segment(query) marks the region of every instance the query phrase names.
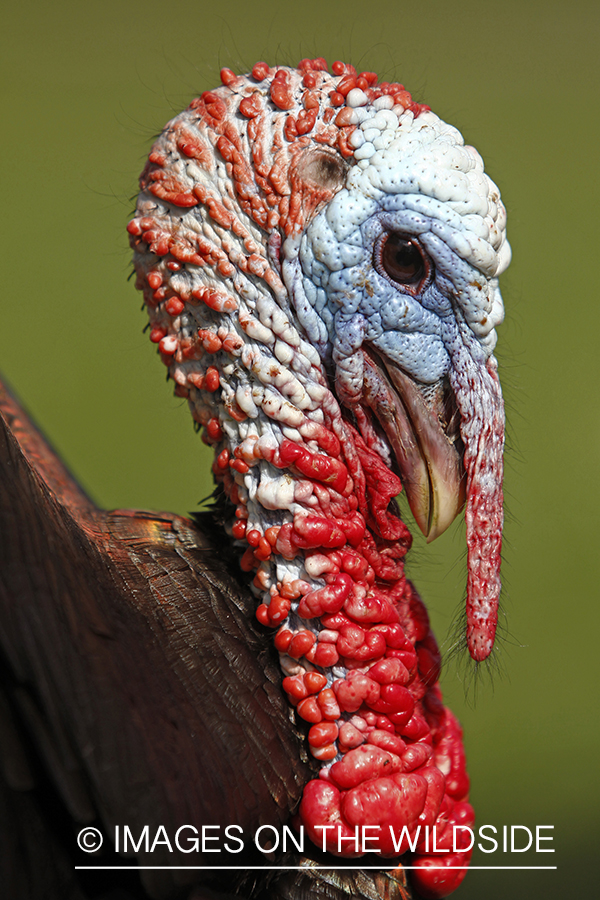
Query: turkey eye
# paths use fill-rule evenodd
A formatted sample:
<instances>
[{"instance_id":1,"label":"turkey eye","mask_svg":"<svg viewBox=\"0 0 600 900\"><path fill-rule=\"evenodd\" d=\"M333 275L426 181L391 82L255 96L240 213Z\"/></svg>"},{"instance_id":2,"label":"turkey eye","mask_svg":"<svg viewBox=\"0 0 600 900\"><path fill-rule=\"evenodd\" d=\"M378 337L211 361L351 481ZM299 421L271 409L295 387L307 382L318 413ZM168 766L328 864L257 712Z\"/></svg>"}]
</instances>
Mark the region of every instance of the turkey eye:
<instances>
[{"instance_id":1,"label":"turkey eye","mask_svg":"<svg viewBox=\"0 0 600 900\"><path fill-rule=\"evenodd\" d=\"M419 289L429 273L429 263L417 243L398 234L390 233L382 244L379 256L380 265L391 280L415 291Z\"/></svg>"}]
</instances>

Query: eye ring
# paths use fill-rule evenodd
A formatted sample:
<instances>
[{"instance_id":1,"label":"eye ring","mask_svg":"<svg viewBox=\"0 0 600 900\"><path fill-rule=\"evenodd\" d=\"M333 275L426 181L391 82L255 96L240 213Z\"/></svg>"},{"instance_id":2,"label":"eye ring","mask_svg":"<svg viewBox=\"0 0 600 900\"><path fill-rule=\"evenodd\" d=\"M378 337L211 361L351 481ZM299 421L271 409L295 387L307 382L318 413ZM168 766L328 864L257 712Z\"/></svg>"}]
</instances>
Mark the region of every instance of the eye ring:
<instances>
[{"instance_id":1,"label":"eye ring","mask_svg":"<svg viewBox=\"0 0 600 900\"><path fill-rule=\"evenodd\" d=\"M433 267L429 257L415 238L396 232L384 232L377 242L374 251L374 262L376 270L394 285L413 295L418 295L430 281Z\"/></svg>"}]
</instances>

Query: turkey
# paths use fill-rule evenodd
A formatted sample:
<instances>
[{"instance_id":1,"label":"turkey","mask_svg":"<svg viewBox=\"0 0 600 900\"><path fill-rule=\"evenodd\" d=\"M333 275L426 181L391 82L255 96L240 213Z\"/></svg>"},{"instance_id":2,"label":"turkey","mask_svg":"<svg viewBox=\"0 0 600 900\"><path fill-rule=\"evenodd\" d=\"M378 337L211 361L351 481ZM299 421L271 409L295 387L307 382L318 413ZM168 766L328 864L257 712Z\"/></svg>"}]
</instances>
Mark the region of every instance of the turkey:
<instances>
[{"instance_id":1,"label":"turkey","mask_svg":"<svg viewBox=\"0 0 600 900\"><path fill-rule=\"evenodd\" d=\"M215 494L212 509L192 522L165 514L100 511L80 492L7 393L4 398L3 532L12 535L2 572L3 644L9 671L7 716L27 726L73 819L136 827L213 828L216 836L235 824L245 836L277 827L290 837L285 851L276 835L269 846L220 847L220 862L246 871L211 872L213 847L138 850L140 864L204 866L193 875L143 875L151 897L176 896L178 877L200 884L189 897L236 895L284 897L444 897L460 884L471 856L463 832L474 822L460 728L439 690L440 655L422 600L403 572L411 538L395 498L404 496L428 541L441 534L465 506L467 546L466 647L478 664L493 651L500 587L504 413L493 348L504 310L497 280L510 261L502 202L475 149L402 87L345 64L306 59L294 69L257 63L248 76L221 70L222 87L204 93L168 124L154 145L142 174L136 211L128 226L137 278L149 315L151 340L214 455Z\"/></svg>"}]
</instances>

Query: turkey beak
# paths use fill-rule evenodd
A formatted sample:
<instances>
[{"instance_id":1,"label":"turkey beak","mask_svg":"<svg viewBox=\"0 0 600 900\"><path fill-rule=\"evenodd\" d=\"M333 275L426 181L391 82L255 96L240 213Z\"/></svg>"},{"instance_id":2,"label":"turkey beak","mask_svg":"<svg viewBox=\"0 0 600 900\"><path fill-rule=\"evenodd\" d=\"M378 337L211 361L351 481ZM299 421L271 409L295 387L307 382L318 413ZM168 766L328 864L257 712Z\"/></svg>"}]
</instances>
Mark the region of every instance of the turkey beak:
<instances>
[{"instance_id":1,"label":"turkey beak","mask_svg":"<svg viewBox=\"0 0 600 900\"><path fill-rule=\"evenodd\" d=\"M463 465L463 448L459 433L460 418L449 387L440 384L427 393L403 371L388 359L383 362L365 350L363 401L370 407L380 423L395 455L403 487L416 522L429 543L443 533L461 511L465 503L466 481Z\"/></svg>"}]
</instances>

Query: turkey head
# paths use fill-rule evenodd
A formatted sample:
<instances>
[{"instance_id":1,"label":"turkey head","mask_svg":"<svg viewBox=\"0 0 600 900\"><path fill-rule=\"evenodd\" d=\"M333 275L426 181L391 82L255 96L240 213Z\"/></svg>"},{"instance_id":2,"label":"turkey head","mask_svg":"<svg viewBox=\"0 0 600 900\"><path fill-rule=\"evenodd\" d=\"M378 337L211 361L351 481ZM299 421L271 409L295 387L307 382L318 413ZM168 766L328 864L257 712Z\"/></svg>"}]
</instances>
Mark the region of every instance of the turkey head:
<instances>
[{"instance_id":1,"label":"turkey head","mask_svg":"<svg viewBox=\"0 0 600 900\"><path fill-rule=\"evenodd\" d=\"M446 896L465 873L439 872L440 860L420 836L427 825L451 841L452 826L473 823L459 725L442 703L438 683L440 657L423 604L404 574L404 558L412 541L394 499L402 490L426 539L438 537L465 505L468 558L466 643L474 660L483 661L492 651L497 619L502 522L503 405L493 352L503 309L497 278L510 262L504 208L476 150L397 83L380 83L375 74L319 59L302 61L296 70L257 63L246 77L222 69L222 87L205 93L165 127L142 174L136 213L128 226L138 280L150 317L150 333L179 396L187 398L195 422L215 452L213 471L220 494L220 518L256 598L258 623L272 631L286 693L317 770L305 788L295 823L321 850L354 859L364 852L356 837L361 828L377 838L368 846L388 858L413 850L416 888L426 897ZM467 849L452 853L440 842L445 867L467 863Z\"/></svg>"}]
</instances>

